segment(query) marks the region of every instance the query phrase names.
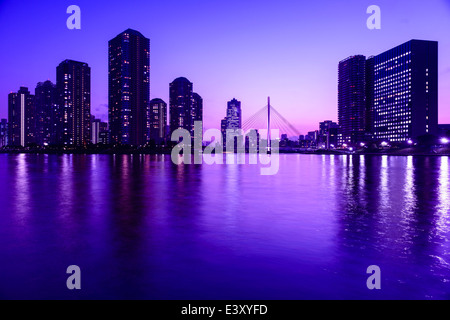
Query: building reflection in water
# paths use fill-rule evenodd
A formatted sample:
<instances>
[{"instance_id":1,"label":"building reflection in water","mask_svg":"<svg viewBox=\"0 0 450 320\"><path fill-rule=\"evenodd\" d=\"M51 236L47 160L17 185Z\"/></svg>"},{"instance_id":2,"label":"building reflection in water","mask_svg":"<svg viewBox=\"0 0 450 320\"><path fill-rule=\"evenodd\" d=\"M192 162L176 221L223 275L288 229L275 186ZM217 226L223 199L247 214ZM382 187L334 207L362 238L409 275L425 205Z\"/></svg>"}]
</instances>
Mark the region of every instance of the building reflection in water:
<instances>
[{"instance_id":1,"label":"building reflection in water","mask_svg":"<svg viewBox=\"0 0 450 320\"><path fill-rule=\"evenodd\" d=\"M353 161L344 156L341 162L342 173L336 175L342 182L338 200L340 231L337 236L340 248L340 259L339 264L342 268L342 272L352 272L352 258L361 255L368 257L376 264L383 265L390 274L386 279L393 286L415 283L417 279L407 278L414 274L420 274L425 279L438 285L437 281L449 281L448 277L450 269L448 248L450 196L449 183L449 157L375 157L365 156L363 161ZM398 259L394 263L393 255ZM356 276L358 270L353 270ZM408 272L401 271L409 268ZM362 264L359 268L365 268Z\"/></svg>"},{"instance_id":2,"label":"building reflection in water","mask_svg":"<svg viewBox=\"0 0 450 320\"><path fill-rule=\"evenodd\" d=\"M367 265L374 264L381 266L383 281L381 293L384 298L449 297L449 238L450 182L448 157L421 157L280 155L280 173L272 176L261 176L258 165L174 165L169 156L137 155L49 156L11 155L4 157L0 172L10 189L4 189L0 240L11 245L0 251L9 263L6 268L11 275L6 284L7 288L17 288L20 295L31 287L24 274L36 279L33 297L42 295L38 288L48 287L52 298L71 294L61 289L59 280L51 280L58 272L74 262L82 264L86 283L93 289L82 291L89 297L114 298L166 298L207 297L212 291L218 298L223 291L231 296L237 292L245 292L248 298L260 289L262 296L271 297L275 290L284 297L309 297L313 286L319 297L347 298L371 297L365 286Z\"/></svg>"},{"instance_id":3,"label":"building reflection in water","mask_svg":"<svg viewBox=\"0 0 450 320\"><path fill-rule=\"evenodd\" d=\"M30 205L30 199L31 193L29 181L29 171L27 159L27 154L21 154L17 156L16 161L17 161L15 181L15 193L14 191L15 199L14 203L16 215L16 221L22 223L26 223L27 218L31 214Z\"/></svg>"},{"instance_id":4,"label":"building reflection in water","mask_svg":"<svg viewBox=\"0 0 450 320\"><path fill-rule=\"evenodd\" d=\"M415 188L414 173L413 156L408 156L406 165L405 174L405 179L403 191L404 193L404 207L402 211L405 218L410 218L410 215L414 213L417 208L416 187Z\"/></svg>"},{"instance_id":5,"label":"building reflection in water","mask_svg":"<svg viewBox=\"0 0 450 320\"><path fill-rule=\"evenodd\" d=\"M440 158L439 172L438 197L438 203L436 207L437 211L437 229L438 235L443 241L448 241L450 234L450 188L449 177L450 173L449 168L449 158L446 156ZM450 252L445 253L450 255ZM450 261L447 262L450 263Z\"/></svg>"}]
</instances>

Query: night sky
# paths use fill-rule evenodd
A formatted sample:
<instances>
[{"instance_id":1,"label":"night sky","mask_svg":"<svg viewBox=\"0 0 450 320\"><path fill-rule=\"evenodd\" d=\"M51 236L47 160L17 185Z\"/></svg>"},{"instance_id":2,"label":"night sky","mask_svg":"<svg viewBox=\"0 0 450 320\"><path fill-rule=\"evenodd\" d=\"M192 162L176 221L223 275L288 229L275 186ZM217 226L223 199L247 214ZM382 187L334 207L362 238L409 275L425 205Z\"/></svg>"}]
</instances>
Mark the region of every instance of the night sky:
<instances>
[{"instance_id":1,"label":"night sky","mask_svg":"<svg viewBox=\"0 0 450 320\"><path fill-rule=\"evenodd\" d=\"M439 123L450 123L450 0L413 1L409 0L389 1L283 1L248 0L128 1L24 1L0 0L0 38L2 42L0 53L0 118L7 118L7 94L26 85L33 94L37 82L56 79L56 66L66 58L86 62L92 67L91 113L107 121L108 41L127 28L137 29L151 41L151 98L161 98L168 102L169 83L179 76L184 76L194 83L194 90L203 97L205 129L213 127L220 128L220 120L225 116L226 102L235 97L242 102L244 120L266 104L267 96L271 97L271 103L303 133L317 128L320 120L337 120L337 69L339 61L353 54L375 55L412 39L439 40ZM366 28L367 7L373 3L381 7L381 30L370 30ZM73 4L81 7L81 30L68 30L66 8Z\"/></svg>"}]
</instances>

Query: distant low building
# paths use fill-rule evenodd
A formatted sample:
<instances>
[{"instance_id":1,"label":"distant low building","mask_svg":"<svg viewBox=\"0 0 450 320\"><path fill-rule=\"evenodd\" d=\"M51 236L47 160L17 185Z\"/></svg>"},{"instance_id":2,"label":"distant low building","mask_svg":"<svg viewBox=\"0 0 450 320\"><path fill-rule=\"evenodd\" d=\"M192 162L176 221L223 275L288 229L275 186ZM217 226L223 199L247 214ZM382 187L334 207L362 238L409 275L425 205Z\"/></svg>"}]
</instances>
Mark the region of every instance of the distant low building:
<instances>
[{"instance_id":1,"label":"distant low building","mask_svg":"<svg viewBox=\"0 0 450 320\"><path fill-rule=\"evenodd\" d=\"M95 116L91 116L91 138L92 144L97 144L101 143L104 144L108 144L108 125L106 122L102 122L100 119L96 119Z\"/></svg>"},{"instance_id":2,"label":"distant low building","mask_svg":"<svg viewBox=\"0 0 450 320\"><path fill-rule=\"evenodd\" d=\"M279 147L288 147L289 143L288 135L286 134L281 134L280 143Z\"/></svg>"},{"instance_id":3,"label":"distant low building","mask_svg":"<svg viewBox=\"0 0 450 320\"><path fill-rule=\"evenodd\" d=\"M438 127L438 134L439 136L443 136L450 137L450 124L439 124Z\"/></svg>"},{"instance_id":4,"label":"distant low building","mask_svg":"<svg viewBox=\"0 0 450 320\"><path fill-rule=\"evenodd\" d=\"M8 143L7 134L8 124L7 119L1 119L0 122L0 147L5 147Z\"/></svg>"},{"instance_id":5,"label":"distant low building","mask_svg":"<svg viewBox=\"0 0 450 320\"><path fill-rule=\"evenodd\" d=\"M257 129L250 129L246 135L245 136L245 149L249 151L250 152L255 152L255 151L259 150L260 135Z\"/></svg>"},{"instance_id":6,"label":"distant low building","mask_svg":"<svg viewBox=\"0 0 450 320\"><path fill-rule=\"evenodd\" d=\"M338 142L339 125L336 123L330 120L326 120L324 121L319 123L319 143L325 147L326 149L330 149L330 147L335 146L337 146Z\"/></svg>"}]
</instances>

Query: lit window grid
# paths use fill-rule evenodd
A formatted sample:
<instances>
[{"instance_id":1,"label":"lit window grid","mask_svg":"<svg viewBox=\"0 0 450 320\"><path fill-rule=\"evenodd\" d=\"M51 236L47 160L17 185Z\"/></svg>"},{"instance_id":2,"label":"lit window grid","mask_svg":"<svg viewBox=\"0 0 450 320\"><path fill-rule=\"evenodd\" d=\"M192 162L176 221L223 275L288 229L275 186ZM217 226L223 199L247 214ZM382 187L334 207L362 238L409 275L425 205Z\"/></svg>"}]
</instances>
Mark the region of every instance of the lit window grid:
<instances>
[{"instance_id":1,"label":"lit window grid","mask_svg":"<svg viewBox=\"0 0 450 320\"><path fill-rule=\"evenodd\" d=\"M385 139L395 142L401 142L409 139L411 135L411 67L410 69L411 61L410 56L411 52L409 51L385 61L375 63L374 68L375 73L374 90L374 104L373 108L374 122L374 134L377 139Z\"/></svg>"}]
</instances>

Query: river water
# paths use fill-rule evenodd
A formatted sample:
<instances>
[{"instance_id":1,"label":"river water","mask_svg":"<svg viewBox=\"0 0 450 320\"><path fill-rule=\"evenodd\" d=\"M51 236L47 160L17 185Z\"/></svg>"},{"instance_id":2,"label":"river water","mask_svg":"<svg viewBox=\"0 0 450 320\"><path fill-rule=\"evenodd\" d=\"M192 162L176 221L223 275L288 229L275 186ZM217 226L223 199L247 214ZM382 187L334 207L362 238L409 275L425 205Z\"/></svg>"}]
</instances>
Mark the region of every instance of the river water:
<instances>
[{"instance_id":1,"label":"river water","mask_svg":"<svg viewBox=\"0 0 450 320\"><path fill-rule=\"evenodd\" d=\"M0 298L7 299L334 299L450 299L450 161L448 157L342 156L281 154L278 174L260 175L260 165L195 165L174 165L168 155L0 155ZM81 290L68 290L66 268L75 264L81 268ZM372 265L379 265L381 289L369 290L366 284L367 268Z\"/></svg>"}]
</instances>

